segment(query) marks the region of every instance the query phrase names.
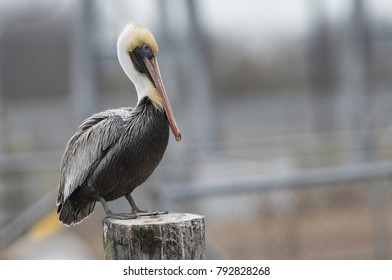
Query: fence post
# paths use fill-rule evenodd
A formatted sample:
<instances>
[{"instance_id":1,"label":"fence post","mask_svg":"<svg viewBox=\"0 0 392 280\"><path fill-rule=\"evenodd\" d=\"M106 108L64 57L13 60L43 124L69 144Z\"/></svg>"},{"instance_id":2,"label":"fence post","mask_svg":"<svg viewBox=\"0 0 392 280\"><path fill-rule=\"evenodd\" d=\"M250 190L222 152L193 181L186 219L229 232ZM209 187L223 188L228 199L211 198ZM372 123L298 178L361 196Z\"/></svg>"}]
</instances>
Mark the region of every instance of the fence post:
<instances>
[{"instance_id":1,"label":"fence post","mask_svg":"<svg viewBox=\"0 0 392 280\"><path fill-rule=\"evenodd\" d=\"M103 221L103 243L106 259L129 260L149 260L153 259L166 260L171 260L186 259L191 260L204 258L205 248L205 234L204 217L199 215L184 213L170 213L160 215L140 217L136 219L120 220L108 218Z\"/></svg>"}]
</instances>

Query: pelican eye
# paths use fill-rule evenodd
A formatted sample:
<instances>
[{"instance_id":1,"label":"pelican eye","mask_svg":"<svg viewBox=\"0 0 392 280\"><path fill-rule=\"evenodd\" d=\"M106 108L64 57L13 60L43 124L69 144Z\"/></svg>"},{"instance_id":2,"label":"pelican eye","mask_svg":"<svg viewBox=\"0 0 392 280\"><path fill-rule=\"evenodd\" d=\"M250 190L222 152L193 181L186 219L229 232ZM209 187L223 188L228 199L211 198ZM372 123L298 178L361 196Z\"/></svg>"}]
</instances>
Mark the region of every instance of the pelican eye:
<instances>
[{"instance_id":1,"label":"pelican eye","mask_svg":"<svg viewBox=\"0 0 392 280\"><path fill-rule=\"evenodd\" d=\"M146 44L145 44L140 47L140 48L142 55L148 59L152 59L154 56L154 54L150 45Z\"/></svg>"},{"instance_id":2,"label":"pelican eye","mask_svg":"<svg viewBox=\"0 0 392 280\"><path fill-rule=\"evenodd\" d=\"M147 44L144 44L142 47L145 52L150 52L151 51L151 47Z\"/></svg>"}]
</instances>

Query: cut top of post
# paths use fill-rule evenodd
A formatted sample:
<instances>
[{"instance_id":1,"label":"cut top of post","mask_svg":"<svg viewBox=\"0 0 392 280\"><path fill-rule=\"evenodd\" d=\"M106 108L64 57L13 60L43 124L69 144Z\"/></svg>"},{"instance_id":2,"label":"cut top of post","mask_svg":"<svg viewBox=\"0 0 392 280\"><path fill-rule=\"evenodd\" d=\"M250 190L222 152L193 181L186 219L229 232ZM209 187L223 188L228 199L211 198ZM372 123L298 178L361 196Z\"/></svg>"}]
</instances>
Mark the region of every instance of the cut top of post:
<instances>
[{"instance_id":1,"label":"cut top of post","mask_svg":"<svg viewBox=\"0 0 392 280\"><path fill-rule=\"evenodd\" d=\"M154 216L143 216L136 219L121 220L110 218L105 219L103 223L103 240L106 259L144 260L157 259L163 260L168 259L176 260L181 259L203 259L205 250L205 234L204 217L199 215L186 213L168 213Z\"/></svg>"}]
</instances>

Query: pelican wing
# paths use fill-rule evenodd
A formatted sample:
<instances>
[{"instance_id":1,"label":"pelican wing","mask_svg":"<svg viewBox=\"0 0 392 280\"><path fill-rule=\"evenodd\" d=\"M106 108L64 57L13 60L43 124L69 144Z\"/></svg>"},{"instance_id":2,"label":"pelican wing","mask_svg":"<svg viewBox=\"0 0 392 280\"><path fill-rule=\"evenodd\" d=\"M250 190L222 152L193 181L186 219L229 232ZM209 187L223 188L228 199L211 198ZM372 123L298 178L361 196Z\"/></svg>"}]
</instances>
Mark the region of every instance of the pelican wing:
<instances>
[{"instance_id":1,"label":"pelican wing","mask_svg":"<svg viewBox=\"0 0 392 280\"><path fill-rule=\"evenodd\" d=\"M121 109L108 110L93 115L87 119L79 126L77 131L68 143L62 159L60 181L57 202L60 211L64 203L69 197L78 187L83 185L89 175L103 158L113 145L115 145L119 138L123 128L124 119L130 115L132 108L119 108Z\"/></svg>"}]
</instances>

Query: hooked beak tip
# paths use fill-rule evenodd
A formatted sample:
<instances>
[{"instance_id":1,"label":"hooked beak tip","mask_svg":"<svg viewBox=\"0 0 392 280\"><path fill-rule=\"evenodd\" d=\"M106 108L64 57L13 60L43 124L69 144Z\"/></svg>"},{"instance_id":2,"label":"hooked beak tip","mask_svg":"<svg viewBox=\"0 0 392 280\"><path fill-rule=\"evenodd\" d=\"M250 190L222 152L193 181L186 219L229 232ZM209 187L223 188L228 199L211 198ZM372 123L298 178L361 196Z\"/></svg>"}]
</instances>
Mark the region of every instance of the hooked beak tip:
<instances>
[{"instance_id":1,"label":"hooked beak tip","mask_svg":"<svg viewBox=\"0 0 392 280\"><path fill-rule=\"evenodd\" d=\"M175 139L177 142L181 141L182 137L181 133L177 133L179 134L176 136L175 135Z\"/></svg>"}]
</instances>

